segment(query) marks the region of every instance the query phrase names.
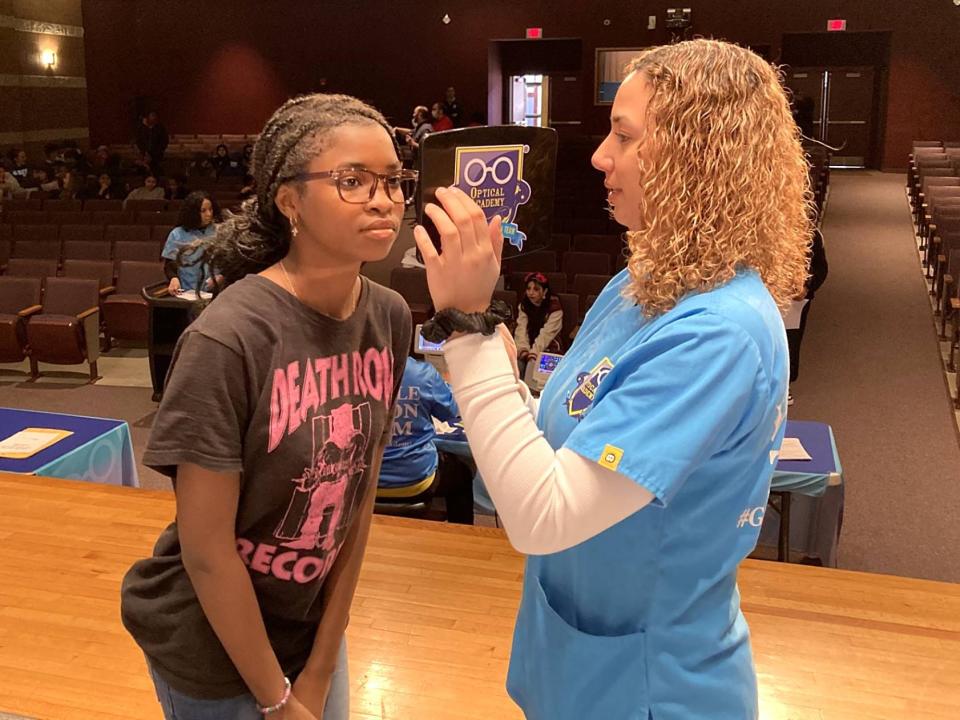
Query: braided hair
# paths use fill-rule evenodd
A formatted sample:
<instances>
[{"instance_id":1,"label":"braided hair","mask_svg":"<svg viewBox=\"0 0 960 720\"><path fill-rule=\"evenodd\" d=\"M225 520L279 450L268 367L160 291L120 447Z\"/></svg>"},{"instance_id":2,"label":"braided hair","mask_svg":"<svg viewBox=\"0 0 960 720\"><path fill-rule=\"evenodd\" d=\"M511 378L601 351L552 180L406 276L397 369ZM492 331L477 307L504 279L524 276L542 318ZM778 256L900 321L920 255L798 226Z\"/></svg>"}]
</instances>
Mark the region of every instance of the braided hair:
<instances>
[{"instance_id":1,"label":"braided hair","mask_svg":"<svg viewBox=\"0 0 960 720\"><path fill-rule=\"evenodd\" d=\"M204 241L204 260L224 278L217 291L250 273L259 272L283 259L290 249L291 229L289 221L277 207L275 201L279 189L290 177L305 171L312 158L325 149L324 141L335 128L350 124L376 124L382 126L393 140L393 132L382 114L362 101L348 95L315 93L292 98L277 109L267 122L254 146L250 173L254 179L257 193L243 202L238 212L228 214L214 236Z\"/></svg>"}]
</instances>

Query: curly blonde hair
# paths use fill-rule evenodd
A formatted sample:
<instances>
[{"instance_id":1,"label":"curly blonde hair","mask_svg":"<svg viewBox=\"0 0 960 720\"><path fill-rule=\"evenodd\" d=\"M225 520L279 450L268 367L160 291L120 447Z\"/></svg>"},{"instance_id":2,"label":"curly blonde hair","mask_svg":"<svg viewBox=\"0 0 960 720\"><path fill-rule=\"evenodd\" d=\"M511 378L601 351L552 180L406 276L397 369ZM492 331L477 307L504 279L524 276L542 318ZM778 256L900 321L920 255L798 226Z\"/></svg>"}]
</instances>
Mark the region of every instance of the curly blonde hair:
<instances>
[{"instance_id":1,"label":"curly blonde hair","mask_svg":"<svg viewBox=\"0 0 960 720\"><path fill-rule=\"evenodd\" d=\"M666 312L688 291L707 291L732 279L740 268L756 269L777 304L783 309L804 290L813 225L808 165L778 71L754 53L729 43L701 39L649 49L629 63L628 71L645 77L653 90L646 115L651 128L642 142L647 160L640 159L641 225L628 233L630 282L624 292L640 304L648 318Z\"/></svg>"}]
</instances>

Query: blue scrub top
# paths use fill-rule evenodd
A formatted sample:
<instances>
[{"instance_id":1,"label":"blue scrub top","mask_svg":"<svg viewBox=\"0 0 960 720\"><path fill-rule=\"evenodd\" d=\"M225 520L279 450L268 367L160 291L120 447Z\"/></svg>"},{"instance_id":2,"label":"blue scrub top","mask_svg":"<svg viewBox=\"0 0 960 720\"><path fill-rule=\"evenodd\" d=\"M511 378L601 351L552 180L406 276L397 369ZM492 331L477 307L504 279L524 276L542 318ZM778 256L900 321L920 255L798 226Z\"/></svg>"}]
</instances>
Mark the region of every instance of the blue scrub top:
<instances>
[{"instance_id":1,"label":"blue scrub top","mask_svg":"<svg viewBox=\"0 0 960 720\"><path fill-rule=\"evenodd\" d=\"M448 422L459 421L459 411L450 389L434 367L426 362L408 356L406 361L396 405L391 441L384 453L378 483L379 487L398 487L420 482L435 472L438 464L438 454L433 442L435 435L433 418Z\"/></svg>"},{"instance_id":2,"label":"blue scrub top","mask_svg":"<svg viewBox=\"0 0 960 720\"><path fill-rule=\"evenodd\" d=\"M203 283L212 276L207 265L199 262L202 255L202 250L198 249L183 256L182 263L178 267L177 273L182 289L186 291L192 291L207 290ZM212 236L215 232L215 227L212 223L203 229L187 230L181 226L173 228L169 234L162 252L162 258L177 261L180 248L202 238Z\"/></svg>"},{"instance_id":3,"label":"blue scrub top","mask_svg":"<svg viewBox=\"0 0 960 720\"><path fill-rule=\"evenodd\" d=\"M528 558L510 665L508 690L530 720L649 720L742 720L757 717L757 688L746 622L740 610L735 569L756 545L785 424L788 377L788 355L784 325L775 303L755 271L741 271L728 283L707 293L689 293L670 311L652 319L644 319L640 307L620 294L630 277L625 269L611 280L591 308L571 348L548 381L541 397L538 424L554 449L564 447L638 482L656 497L650 505L593 538L563 552Z\"/></svg>"}]
</instances>

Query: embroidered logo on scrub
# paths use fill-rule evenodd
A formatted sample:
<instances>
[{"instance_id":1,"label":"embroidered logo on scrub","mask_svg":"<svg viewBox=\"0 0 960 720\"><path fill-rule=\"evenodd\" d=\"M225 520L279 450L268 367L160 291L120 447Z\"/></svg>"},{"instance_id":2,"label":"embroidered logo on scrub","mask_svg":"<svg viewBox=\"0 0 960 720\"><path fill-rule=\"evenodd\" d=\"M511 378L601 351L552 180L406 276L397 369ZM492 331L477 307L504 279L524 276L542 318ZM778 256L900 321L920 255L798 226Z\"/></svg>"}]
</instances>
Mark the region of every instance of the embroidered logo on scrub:
<instances>
[{"instance_id":1,"label":"embroidered logo on scrub","mask_svg":"<svg viewBox=\"0 0 960 720\"><path fill-rule=\"evenodd\" d=\"M606 443L598 463L602 466L612 470L616 470L623 456L623 450L615 446Z\"/></svg>"},{"instance_id":2,"label":"embroidered logo on scrub","mask_svg":"<svg viewBox=\"0 0 960 720\"><path fill-rule=\"evenodd\" d=\"M523 177L524 155L531 149L526 145L504 145L494 146L457 147L455 162L455 185L472 198L483 210L488 221L499 215L503 222L501 226L504 238L519 251L523 250L526 234L521 231L516 222L518 207L528 202L532 193L531 186Z\"/></svg>"},{"instance_id":3,"label":"embroidered logo on scrub","mask_svg":"<svg viewBox=\"0 0 960 720\"><path fill-rule=\"evenodd\" d=\"M576 387L567 398L567 407L568 415L580 420L590 408L600 384L613 367L612 361L605 357L590 371L578 374Z\"/></svg>"}]
</instances>

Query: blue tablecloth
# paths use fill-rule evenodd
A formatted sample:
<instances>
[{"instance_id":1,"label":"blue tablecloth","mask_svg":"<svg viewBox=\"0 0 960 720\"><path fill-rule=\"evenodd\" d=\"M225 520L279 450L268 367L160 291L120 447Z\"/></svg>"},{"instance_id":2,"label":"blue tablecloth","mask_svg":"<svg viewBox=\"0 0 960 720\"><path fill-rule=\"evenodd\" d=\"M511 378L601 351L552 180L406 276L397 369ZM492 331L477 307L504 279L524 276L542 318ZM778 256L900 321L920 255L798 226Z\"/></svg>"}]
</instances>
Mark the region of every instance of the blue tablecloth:
<instances>
[{"instance_id":1,"label":"blue tablecloth","mask_svg":"<svg viewBox=\"0 0 960 720\"><path fill-rule=\"evenodd\" d=\"M828 487L842 484L842 471L832 431L829 425L823 423L806 421L787 421L785 437L798 438L811 457L810 461L778 461L770 487L774 491L783 491L815 497L823 496Z\"/></svg>"},{"instance_id":2,"label":"blue tablecloth","mask_svg":"<svg viewBox=\"0 0 960 720\"><path fill-rule=\"evenodd\" d=\"M838 544L842 525L844 494L842 470L831 426L823 423L807 421L788 421L784 436L798 438L811 457L809 461L778 461L771 483L771 491L789 492L793 495L790 510L790 550L821 561L824 566L836 567L838 562ZM779 516L775 511L766 512L758 544L776 547L779 534Z\"/></svg>"},{"instance_id":3,"label":"blue tablecloth","mask_svg":"<svg viewBox=\"0 0 960 720\"><path fill-rule=\"evenodd\" d=\"M6 438L24 429L32 427L71 431L71 435L29 458L23 459L0 458L0 471L53 477L136 487L139 483L129 428L126 421L4 408L0 408L0 439Z\"/></svg>"}]
</instances>

